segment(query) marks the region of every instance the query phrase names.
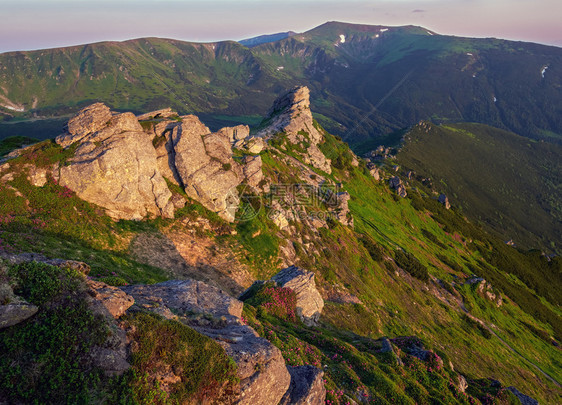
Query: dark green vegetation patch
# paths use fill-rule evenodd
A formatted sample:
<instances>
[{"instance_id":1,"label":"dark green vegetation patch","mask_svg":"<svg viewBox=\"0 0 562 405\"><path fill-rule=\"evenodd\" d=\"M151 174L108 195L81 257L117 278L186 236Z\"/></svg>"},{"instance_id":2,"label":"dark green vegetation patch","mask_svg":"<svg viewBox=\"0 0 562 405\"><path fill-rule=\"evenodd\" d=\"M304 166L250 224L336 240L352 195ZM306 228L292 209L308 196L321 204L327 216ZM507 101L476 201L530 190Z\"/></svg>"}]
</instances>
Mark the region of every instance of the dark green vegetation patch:
<instances>
[{"instance_id":1,"label":"dark green vegetation patch","mask_svg":"<svg viewBox=\"0 0 562 405\"><path fill-rule=\"evenodd\" d=\"M90 402L95 391L103 389L102 372L94 367L88 352L94 347L103 344L109 332L103 320L92 313L87 304L81 276L70 270L33 262L12 267L9 273L15 285L15 292L33 304L40 306L39 312L29 320L0 332L0 396L12 402L62 404L85 403Z\"/></svg>"}]
</instances>

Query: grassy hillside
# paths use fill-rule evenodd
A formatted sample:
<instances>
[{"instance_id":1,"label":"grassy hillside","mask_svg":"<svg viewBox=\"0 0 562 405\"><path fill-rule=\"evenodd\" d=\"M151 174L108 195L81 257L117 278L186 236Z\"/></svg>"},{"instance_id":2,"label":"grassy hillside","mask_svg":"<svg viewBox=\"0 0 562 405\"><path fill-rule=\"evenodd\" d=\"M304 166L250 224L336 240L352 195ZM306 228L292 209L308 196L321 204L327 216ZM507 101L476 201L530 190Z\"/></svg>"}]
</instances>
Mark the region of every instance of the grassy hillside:
<instances>
[{"instance_id":1,"label":"grassy hillside","mask_svg":"<svg viewBox=\"0 0 562 405\"><path fill-rule=\"evenodd\" d=\"M127 282L154 282L178 276L169 270L141 263L133 248L137 236L148 233L190 242L208 252L205 261L224 255L230 272L241 266L254 278L267 279L280 269L279 252L288 240L296 252L295 263L315 273L317 285L327 300L319 328L307 328L291 317L291 308L266 306L278 292L268 291L245 304L245 318L258 332L280 348L289 365L310 364L324 367L329 402L344 405L349 398L368 398L377 403L470 403L518 403L504 388L511 385L549 405L557 403L562 391L555 381L562 381L562 357L559 344L562 334L559 288L562 262L558 258L550 261L542 255L514 249L465 219L457 209L447 211L429 194L409 189L409 198L401 199L383 182L374 181L363 166L353 167L350 150L341 140L326 133L322 150L335 163L329 180L342 183L351 196L349 204L355 223L354 229L329 220L328 227L313 228L292 220L288 229L280 230L267 215L268 195L243 197L242 202L262 208L257 216L229 225L193 202L177 213L176 219L112 222L99 208L78 199L72 192L50 181L42 188L30 185L25 174L30 157L38 166L68 159L68 152L48 141L37 145L9 164L15 176L0 183L0 249L9 252L37 252L45 255L86 261L92 266L91 277L102 280L117 276ZM265 175L273 182L302 182L302 171L287 162L279 150L272 149L261 152ZM381 350L381 338L408 336L397 343L420 339L432 353L430 361L421 362L399 350L403 365ZM493 292L504 300L501 306L478 291L478 285L467 283L476 274L491 283ZM471 388L464 396L455 388L453 368L467 377ZM141 316L136 323L151 326L146 335L171 327ZM193 274L208 276L214 270L201 261ZM157 244L144 245L145 255L163 256ZM141 403L144 397L141 378L137 390ZM7 386L0 379L0 393ZM501 385L491 382L488 378L499 380ZM156 395L150 389L145 395Z\"/></svg>"},{"instance_id":2,"label":"grassy hillside","mask_svg":"<svg viewBox=\"0 0 562 405\"><path fill-rule=\"evenodd\" d=\"M420 27L391 27L356 25L331 22L301 34L247 48L235 42L200 44L164 39L149 38L123 42L109 42L40 51L7 53L0 55L0 110L3 119L16 119L20 117L62 115L94 101L103 101L115 109L146 111L170 106L181 113L200 112L214 116L246 116L264 113L277 95L296 84L308 86L312 90L314 107L320 121L332 132L355 144L410 126L423 119L479 122L510 130L526 137L561 142L562 130L561 106L562 52L561 48L493 39L471 39L438 35Z\"/></svg>"},{"instance_id":3,"label":"grassy hillside","mask_svg":"<svg viewBox=\"0 0 562 405\"><path fill-rule=\"evenodd\" d=\"M559 254L562 250L562 188L560 182L562 176L561 147L550 143L533 141L511 133L480 124L462 124L436 125L426 123L416 126L404 136L405 142L396 159L403 171L412 170L419 176L431 178L435 190L446 194L454 205L461 207L464 213L507 241L511 239L517 244L527 248L538 248Z\"/></svg>"}]
</instances>

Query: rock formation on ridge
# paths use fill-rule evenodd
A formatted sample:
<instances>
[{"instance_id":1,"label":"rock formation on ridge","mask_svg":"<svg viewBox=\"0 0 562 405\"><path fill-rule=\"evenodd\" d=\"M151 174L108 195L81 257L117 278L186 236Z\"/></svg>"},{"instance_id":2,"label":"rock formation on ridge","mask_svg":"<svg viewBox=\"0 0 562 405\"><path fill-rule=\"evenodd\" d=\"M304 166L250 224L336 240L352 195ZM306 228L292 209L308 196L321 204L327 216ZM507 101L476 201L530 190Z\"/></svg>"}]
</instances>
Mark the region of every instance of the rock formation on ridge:
<instances>
[{"instance_id":1,"label":"rock formation on ridge","mask_svg":"<svg viewBox=\"0 0 562 405\"><path fill-rule=\"evenodd\" d=\"M310 110L310 92L308 87L296 87L287 93L279 97L274 103L273 107L269 111L265 123L266 127L256 135L268 139L274 139L282 134L285 134L289 143L300 146L303 150L300 155L304 163L311 165L327 173L331 173L331 169L330 162L318 147L324 140L322 135L318 130L314 124L312 114Z\"/></svg>"}]
</instances>

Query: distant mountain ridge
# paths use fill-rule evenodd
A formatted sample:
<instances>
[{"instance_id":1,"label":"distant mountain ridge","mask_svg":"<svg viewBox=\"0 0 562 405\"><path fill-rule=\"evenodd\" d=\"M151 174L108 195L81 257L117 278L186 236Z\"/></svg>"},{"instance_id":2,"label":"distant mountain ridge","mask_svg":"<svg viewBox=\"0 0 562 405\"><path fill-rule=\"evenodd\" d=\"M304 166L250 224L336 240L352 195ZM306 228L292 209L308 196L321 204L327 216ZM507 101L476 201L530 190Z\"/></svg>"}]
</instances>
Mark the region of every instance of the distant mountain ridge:
<instances>
[{"instance_id":1,"label":"distant mountain ridge","mask_svg":"<svg viewBox=\"0 0 562 405\"><path fill-rule=\"evenodd\" d=\"M121 42L106 42L81 46L28 52L11 52L0 55L0 110L4 117L56 116L74 111L92 102L101 101L116 109L141 112L171 106L181 113L194 113L247 123L254 114L264 114L275 97L293 85L307 85L311 90L315 112L323 125L352 144L378 144L380 136L412 125L424 119L440 122L480 122L536 139L562 143L562 48L496 39L474 39L443 36L421 27L391 27L330 22L303 33L276 40L272 37L263 37L246 46L232 41L200 44L167 39L147 38Z\"/></svg>"},{"instance_id":2,"label":"distant mountain ridge","mask_svg":"<svg viewBox=\"0 0 562 405\"><path fill-rule=\"evenodd\" d=\"M296 33L292 31L285 32L272 34L262 35L238 41L241 44L249 48L266 43L279 41L280 40L285 39L296 34Z\"/></svg>"}]
</instances>

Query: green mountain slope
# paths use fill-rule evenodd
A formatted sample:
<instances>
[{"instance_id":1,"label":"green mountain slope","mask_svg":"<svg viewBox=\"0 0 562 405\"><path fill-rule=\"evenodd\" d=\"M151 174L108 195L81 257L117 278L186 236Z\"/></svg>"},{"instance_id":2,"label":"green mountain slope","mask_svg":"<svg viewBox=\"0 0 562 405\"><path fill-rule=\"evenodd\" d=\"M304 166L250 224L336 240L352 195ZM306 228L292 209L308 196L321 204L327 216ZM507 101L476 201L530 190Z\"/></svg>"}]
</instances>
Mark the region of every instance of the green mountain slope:
<instances>
[{"instance_id":1,"label":"green mountain slope","mask_svg":"<svg viewBox=\"0 0 562 405\"><path fill-rule=\"evenodd\" d=\"M188 198L179 187L169 187L177 197L188 202L172 219L156 218L139 221L112 221L101 208L79 199L73 192L48 178L42 187L32 185L28 178L31 160L37 167L50 168L56 162L65 163L74 152L47 141L29 148L3 168L0 184L0 252L7 255L28 252L85 261L91 265L90 278L109 283L152 283L171 278L195 277L221 282L217 274L236 279L236 287L228 285L223 290L237 293L254 279L268 279L283 266L284 251L293 252L291 262L315 272L316 284L327 302L318 327L307 327L290 316L295 307L278 299L276 290L265 290L244 303L244 321L280 349L287 364L294 366L309 364L323 368L328 400L335 405L364 400L384 404L445 403L518 404L506 386L512 386L548 405L558 403L562 377L560 292L562 261L512 248L467 220L457 209L447 210L423 189L408 188L408 198L399 198L384 181L374 180L363 162L355 162L348 145L315 125L324 138L319 148L333 162L331 175L299 162L301 146L273 140L260 154L265 180L273 185L299 184L297 203L310 193L321 192L310 183L322 176L328 184L340 183L350 196L349 208L354 228L329 219L323 226L296 216L280 229L272 215L274 192L257 193L241 190L241 206L236 223L228 223ZM0 332L0 346L14 353L25 353L15 370L0 368L0 396L20 400L36 388L44 399L62 391L50 391L45 382L56 375L59 389L78 390L65 383L70 376L83 383L93 372L80 352L95 344L90 332L82 349L71 350L71 367L65 367L66 357L40 357L41 350L52 354L62 331L30 348L28 340L42 337L54 310L58 316L61 299L43 282L35 289L29 286L30 275L44 281L45 274L0 264L0 282L9 274L16 274L17 287L28 300L43 296L40 319ZM158 397L164 404L168 394L157 385L151 385L150 375L131 373L118 380L99 377L89 386L110 402L132 389L139 403ZM166 346L149 351L139 369L150 374L150 365L163 360L178 363L175 334L167 333ZM139 326L132 331L147 332L142 345L151 346L159 332L169 330L164 321L141 314L124 320ZM172 395L202 381L185 372L182 382L167 385ZM425 361L409 354L409 345L420 341L430 351ZM193 261L193 267L179 267L166 244ZM305 201L306 214L326 213L326 205ZM190 350L200 350L201 344L180 328ZM394 340L395 355L382 351L385 336ZM467 393L460 392L457 372L468 378ZM41 380L16 379L42 369ZM79 389L82 400L94 393ZM65 326L73 316L61 314ZM251 206L258 214L245 217ZM397 174L381 171L384 178ZM238 277L243 269L249 280ZM196 400L184 393L182 400ZM235 157L242 158L244 151L238 150ZM218 361L211 365L227 367Z\"/></svg>"},{"instance_id":2,"label":"green mountain slope","mask_svg":"<svg viewBox=\"0 0 562 405\"><path fill-rule=\"evenodd\" d=\"M435 189L446 194L453 204L460 206L466 214L506 240L512 239L519 246L540 248L559 253L562 248L562 190L560 182L562 176L561 147L550 143L532 141L511 133L480 124L466 124L436 125L425 123L416 126L405 135L404 145L395 159L406 170L413 170L420 176L431 178Z\"/></svg>"},{"instance_id":3,"label":"green mountain slope","mask_svg":"<svg viewBox=\"0 0 562 405\"><path fill-rule=\"evenodd\" d=\"M264 113L276 95L295 84L306 85L313 90L314 109L323 125L353 145L411 125L423 119L479 122L509 130L524 136L560 142L562 131L561 105L562 49L554 47L493 39L471 39L438 35L420 27L390 27L359 25L330 22L304 33L248 48L236 43L196 44L172 40L149 38L117 43L101 43L74 47L28 52L13 52L0 55L0 103L4 116L60 115L95 100L106 102L114 108L142 111L171 106L181 113L198 112L223 116L242 116Z\"/></svg>"}]
</instances>

